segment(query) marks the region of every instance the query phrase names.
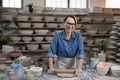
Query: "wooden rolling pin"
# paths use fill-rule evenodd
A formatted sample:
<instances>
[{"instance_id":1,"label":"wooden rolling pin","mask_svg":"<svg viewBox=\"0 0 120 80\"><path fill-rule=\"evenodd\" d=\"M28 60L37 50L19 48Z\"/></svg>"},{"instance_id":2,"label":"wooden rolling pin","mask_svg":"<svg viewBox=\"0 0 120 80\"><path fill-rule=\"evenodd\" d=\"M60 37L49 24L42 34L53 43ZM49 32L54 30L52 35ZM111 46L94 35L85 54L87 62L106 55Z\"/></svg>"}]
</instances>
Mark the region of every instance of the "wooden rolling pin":
<instances>
[{"instance_id":1,"label":"wooden rolling pin","mask_svg":"<svg viewBox=\"0 0 120 80\"><path fill-rule=\"evenodd\" d=\"M55 69L55 71L53 72L58 73L63 73L74 74L75 72L75 70L73 69Z\"/></svg>"}]
</instances>

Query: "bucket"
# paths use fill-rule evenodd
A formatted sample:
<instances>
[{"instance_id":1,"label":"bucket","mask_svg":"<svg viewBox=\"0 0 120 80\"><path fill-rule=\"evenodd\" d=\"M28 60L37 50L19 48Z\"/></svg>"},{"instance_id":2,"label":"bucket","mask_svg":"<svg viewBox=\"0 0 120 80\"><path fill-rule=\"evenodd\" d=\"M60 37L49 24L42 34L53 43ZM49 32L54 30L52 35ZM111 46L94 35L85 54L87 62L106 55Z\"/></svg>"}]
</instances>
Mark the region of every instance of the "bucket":
<instances>
[{"instance_id":1,"label":"bucket","mask_svg":"<svg viewBox=\"0 0 120 80\"><path fill-rule=\"evenodd\" d=\"M90 58L91 62L91 68L96 68L97 63L98 65L99 59L100 58Z\"/></svg>"}]
</instances>

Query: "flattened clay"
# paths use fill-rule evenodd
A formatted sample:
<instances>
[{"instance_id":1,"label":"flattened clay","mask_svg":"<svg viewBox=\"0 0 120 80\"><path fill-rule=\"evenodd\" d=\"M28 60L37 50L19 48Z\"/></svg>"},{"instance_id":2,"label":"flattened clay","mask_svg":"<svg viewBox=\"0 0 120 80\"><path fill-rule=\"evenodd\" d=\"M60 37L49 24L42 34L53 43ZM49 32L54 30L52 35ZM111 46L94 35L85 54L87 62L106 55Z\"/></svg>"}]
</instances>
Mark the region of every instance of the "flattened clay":
<instances>
[{"instance_id":1,"label":"flattened clay","mask_svg":"<svg viewBox=\"0 0 120 80\"><path fill-rule=\"evenodd\" d=\"M61 73L58 73L57 76L63 78L70 78L74 77L74 74Z\"/></svg>"}]
</instances>

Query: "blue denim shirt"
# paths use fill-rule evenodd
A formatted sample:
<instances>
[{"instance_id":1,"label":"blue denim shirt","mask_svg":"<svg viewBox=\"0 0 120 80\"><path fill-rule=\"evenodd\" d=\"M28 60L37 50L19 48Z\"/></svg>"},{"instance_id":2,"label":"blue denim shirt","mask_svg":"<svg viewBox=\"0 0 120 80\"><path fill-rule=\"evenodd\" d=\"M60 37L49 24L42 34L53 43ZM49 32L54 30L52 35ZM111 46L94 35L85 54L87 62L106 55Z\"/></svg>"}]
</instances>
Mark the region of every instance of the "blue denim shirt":
<instances>
[{"instance_id":1,"label":"blue denim shirt","mask_svg":"<svg viewBox=\"0 0 120 80\"><path fill-rule=\"evenodd\" d=\"M61 57L74 58L75 56L79 58L84 58L84 47L82 38L81 33L77 32L72 32L71 39L69 40L66 39L66 36L63 30L62 32L60 32L56 33L50 46L50 50L49 48L47 56L50 57L54 57L52 56L56 55Z\"/></svg>"}]
</instances>

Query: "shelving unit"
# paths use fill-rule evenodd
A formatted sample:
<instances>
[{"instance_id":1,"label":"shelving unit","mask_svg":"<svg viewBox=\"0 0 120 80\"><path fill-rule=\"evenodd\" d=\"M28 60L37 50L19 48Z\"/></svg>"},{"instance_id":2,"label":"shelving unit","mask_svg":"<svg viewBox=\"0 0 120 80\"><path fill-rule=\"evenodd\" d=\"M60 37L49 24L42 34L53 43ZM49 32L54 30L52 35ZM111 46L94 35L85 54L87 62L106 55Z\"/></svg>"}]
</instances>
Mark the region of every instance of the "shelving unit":
<instances>
[{"instance_id":1,"label":"shelving unit","mask_svg":"<svg viewBox=\"0 0 120 80\"><path fill-rule=\"evenodd\" d=\"M9 27L10 30L13 30L17 33L15 33L9 36L11 37L15 36L20 37L32 37L32 40L33 41L28 42L24 42L22 39L18 42L12 42L10 43L11 45L19 47L19 49L21 49L24 55L24 53L28 54L27 53L31 55L30 53L40 53L41 56L43 52L44 56L45 54L46 56L47 50L43 50L41 47L42 44L50 44L51 42L52 41L48 41L44 38L47 37L53 37L55 33L55 31L63 30L65 28L61 27L61 24L64 23L60 20L57 20L62 17L64 18L67 15L60 14L62 15L58 14L34 14L22 13L17 15L16 16L15 14L14 19L13 19L9 21L8 19L7 22L12 22L16 24L16 27ZM77 17L78 21L78 28L76 30L81 32L83 37L87 38L83 40L85 47L85 54L87 57L87 61L89 61L90 57L93 57L94 55L94 53L99 53L99 50L97 50L95 43L96 40L100 39L104 39L108 40L110 35L109 32L110 32L112 27L111 24L113 24L116 22L112 21L112 20L114 16L113 14L103 13L91 13L87 14L76 14L75 16ZM37 50L33 51L27 49L26 44L39 44L39 48ZM20 34L18 31L21 30L33 30L33 34ZM46 34L37 34L36 35L35 30L46 30L50 31ZM28 16L28 19L26 20L17 20L18 15L19 16ZM33 39L33 37L43 37L43 41L37 42ZM55 17L55 20L49 21L51 20L45 20L46 15L48 17L50 16ZM30 27L26 26L19 26L19 23L31 23ZM34 23L44 23L44 25L43 27L39 26L34 27ZM32 20L32 16L33 17L35 16L42 17L42 19L40 20ZM57 27L50 27L46 24L48 24L50 23L53 24L51 23L57 24ZM97 30L97 32L93 34L87 32L91 30ZM95 18L99 19L103 18L103 21L99 22L98 20L98 22L94 21ZM104 34L98 32L103 30L107 30L108 32ZM91 41L89 40L93 40L93 42L90 46L87 41ZM91 18L90 22L89 20L82 19L84 18L86 18L84 17ZM105 20L109 19L108 20L110 19L110 22ZM7 21L5 20L1 20L5 22Z\"/></svg>"}]
</instances>

